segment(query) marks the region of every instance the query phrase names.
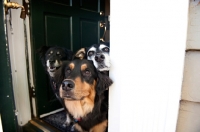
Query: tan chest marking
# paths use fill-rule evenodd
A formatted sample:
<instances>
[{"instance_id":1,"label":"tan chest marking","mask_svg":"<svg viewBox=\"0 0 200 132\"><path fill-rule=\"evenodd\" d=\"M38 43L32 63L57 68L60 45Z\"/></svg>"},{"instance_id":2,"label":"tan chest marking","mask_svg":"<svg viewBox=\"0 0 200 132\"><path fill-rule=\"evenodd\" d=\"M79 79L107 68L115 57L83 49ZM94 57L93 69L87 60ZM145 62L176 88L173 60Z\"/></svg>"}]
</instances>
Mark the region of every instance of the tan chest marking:
<instances>
[{"instance_id":1,"label":"tan chest marking","mask_svg":"<svg viewBox=\"0 0 200 132\"><path fill-rule=\"evenodd\" d=\"M87 114L91 112L92 112L94 105L94 100L89 99L91 98L86 97L82 100L74 101L69 100L65 100L65 105L71 115L75 118L82 118Z\"/></svg>"}]
</instances>

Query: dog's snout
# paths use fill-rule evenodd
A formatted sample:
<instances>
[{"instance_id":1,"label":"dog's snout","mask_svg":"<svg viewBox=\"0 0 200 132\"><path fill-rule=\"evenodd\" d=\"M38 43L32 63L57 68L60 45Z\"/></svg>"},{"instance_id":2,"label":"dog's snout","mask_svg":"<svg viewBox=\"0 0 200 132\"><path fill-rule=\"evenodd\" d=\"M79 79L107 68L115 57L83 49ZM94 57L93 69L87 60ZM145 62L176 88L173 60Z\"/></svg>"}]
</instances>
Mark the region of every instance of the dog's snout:
<instances>
[{"instance_id":1,"label":"dog's snout","mask_svg":"<svg viewBox=\"0 0 200 132\"><path fill-rule=\"evenodd\" d=\"M49 60L50 65L51 64L55 63L55 60Z\"/></svg>"},{"instance_id":2,"label":"dog's snout","mask_svg":"<svg viewBox=\"0 0 200 132\"><path fill-rule=\"evenodd\" d=\"M72 90L73 89L75 85L73 84L75 83L70 80L66 80L64 81L63 81L62 85L62 89L68 91Z\"/></svg>"},{"instance_id":3,"label":"dog's snout","mask_svg":"<svg viewBox=\"0 0 200 132\"><path fill-rule=\"evenodd\" d=\"M106 57L102 54L98 54L95 56L95 60L98 62L102 62L105 58Z\"/></svg>"}]
</instances>

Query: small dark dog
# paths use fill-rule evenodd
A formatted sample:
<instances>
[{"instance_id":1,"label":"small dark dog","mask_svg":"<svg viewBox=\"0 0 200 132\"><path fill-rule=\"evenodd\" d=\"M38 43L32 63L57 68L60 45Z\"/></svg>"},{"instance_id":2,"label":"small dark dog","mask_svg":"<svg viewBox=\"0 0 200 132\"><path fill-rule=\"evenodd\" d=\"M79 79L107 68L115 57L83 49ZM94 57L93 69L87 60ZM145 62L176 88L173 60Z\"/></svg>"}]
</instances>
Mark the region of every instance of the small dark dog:
<instances>
[{"instance_id":1,"label":"small dark dog","mask_svg":"<svg viewBox=\"0 0 200 132\"><path fill-rule=\"evenodd\" d=\"M113 83L109 76L98 71L97 70L93 64L93 62L85 59L76 59L62 66L62 69L58 70L61 72L57 72L55 78L57 84L60 84L60 90L59 88L60 97L64 99L64 103L66 108L70 114L71 120L74 120L75 124L74 125L76 131L82 132L86 131L93 132L103 132L105 131L107 127L108 117L107 118L108 111L108 107L107 103L103 101L104 97L104 91Z\"/></svg>"},{"instance_id":2,"label":"small dark dog","mask_svg":"<svg viewBox=\"0 0 200 132\"><path fill-rule=\"evenodd\" d=\"M45 70L49 76L50 83L53 91L57 98L63 106L65 109L63 100L60 98L59 93L59 88L57 84L56 85L54 78L55 80L55 75L57 71L58 71L65 61L70 61L72 58L73 52L65 48L56 46L43 46L37 51L38 55L39 53L40 59ZM67 114L67 119L65 124L63 125L69 125L70 123L70 121Z\"/></svg>"},{"instance_id":3,"label":"small dark dog","mask_svg":"<svg viewBox=\"0 0 200 132\"><path fill-rule=\"evenodd\" d=\"M102 72L109 71L111 66L109 52L110 54L110 43L108 42L104 42L97 44L93 44L92 46L88 47L82 48L76 52L74 58L78 58L82 59L82 58L90 60L92 60L94 64L98 71Z\"/></svg>"},{"instance_id":4,"label":"small dark dog","mask_svg":"<svg viewBox=\"0 0 200 132\"><path fill-rule=\"evenodd\" d=\"M37 51L40 57L42 64L50 77L53 78L56 72L61 66L63 62L64 61L73 59L72 58L73 52L65 48L56 46L43 46Z\"/></svg>"}]
</instances>

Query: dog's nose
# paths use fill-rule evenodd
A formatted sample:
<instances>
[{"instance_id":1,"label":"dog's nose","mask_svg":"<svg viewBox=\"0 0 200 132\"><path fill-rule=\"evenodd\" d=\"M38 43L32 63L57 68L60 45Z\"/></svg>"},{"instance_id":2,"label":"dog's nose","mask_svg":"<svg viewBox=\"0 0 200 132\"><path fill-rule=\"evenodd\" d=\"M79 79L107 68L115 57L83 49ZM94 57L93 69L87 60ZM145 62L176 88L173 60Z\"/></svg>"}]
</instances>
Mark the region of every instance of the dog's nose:
<instances>
[{"instance_id":1,"label":"dog's nose","mask_svg":"<svg viewBox=\"0 0 200 132\"><path fill-rule=\"evenodd\" d=\"M75 83L70 80L66 80L62 82L62 89L68 91L72 90L73 89L75 85L73 84Z\"/></svg>"},{"instance_id":2,"label":"dog's nose","mask_svg":"<svg viewBox=\"0 0 200 132\"><path fill-rule=\"evenodd\" d=\"M50 65L51 64L55 63L55 60L49 60Z\"/></svg>"},{"instance_id":3,"label":"dog's nose","mask_svg":"<svg viewBox=\"0 0 200 132\"><path fill-rule=\"evenodd\" d=\"M98 62L102 62L105 58L106 57L102 54L98 54L95 56L95 60Z\"/></svg>"}]
</instances>

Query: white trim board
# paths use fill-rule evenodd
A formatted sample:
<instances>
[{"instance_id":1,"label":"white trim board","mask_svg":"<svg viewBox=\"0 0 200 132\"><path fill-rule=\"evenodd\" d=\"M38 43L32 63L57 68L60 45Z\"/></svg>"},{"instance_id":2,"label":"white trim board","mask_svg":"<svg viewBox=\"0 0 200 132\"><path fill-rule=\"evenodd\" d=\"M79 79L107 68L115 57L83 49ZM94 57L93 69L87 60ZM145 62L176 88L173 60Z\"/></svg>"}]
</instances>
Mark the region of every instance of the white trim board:
<instances>
[{"instance_id":1,"label":"white trim board","mask_svg":"<svg viewBox=\"0 0 200 132\"><path fill-rule=\"evenodd\" d=\"M125 2L119 0L111 1L110 28L110 54L112 67L110 71L110 77L114 80L114 85L110 87L109 96L109 132L174 132L176 128L181 90L186 42L188 7L188 1L176 0L178 1L159 1L161 0L148 1L128 0Z\"/></svg>"}]
</instances>

